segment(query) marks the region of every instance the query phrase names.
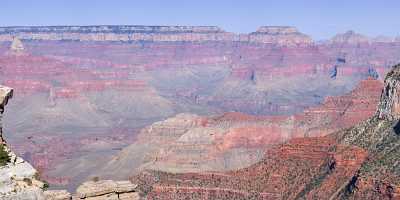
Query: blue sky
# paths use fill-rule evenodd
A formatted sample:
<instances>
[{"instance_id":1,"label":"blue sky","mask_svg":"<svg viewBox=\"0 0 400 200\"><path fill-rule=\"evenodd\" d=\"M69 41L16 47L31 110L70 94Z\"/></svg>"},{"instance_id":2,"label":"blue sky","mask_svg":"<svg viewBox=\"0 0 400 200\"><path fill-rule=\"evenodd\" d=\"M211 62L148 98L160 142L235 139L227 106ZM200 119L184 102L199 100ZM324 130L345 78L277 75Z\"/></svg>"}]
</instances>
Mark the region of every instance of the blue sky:
<instances>
[{"instance_id":1,"label":"blue sky","mask_svg":"<svg viewBox=\"0 0 400 200\"><path fill-rule=\"evenodd\" d=\"M261 25L289 25L298 27L301 31L312 36L317 39L323 39L328 38L339 32L343 32L351 29L370 36L385 35L391 36L400 35L400 0L394 0L270 0L144 0L140 1L134 0L0 0L0 26L29 25L85 25L108 24L173 25L217 25L230 32L245 33L254 31Z\"/></svg>"}]
</instances>

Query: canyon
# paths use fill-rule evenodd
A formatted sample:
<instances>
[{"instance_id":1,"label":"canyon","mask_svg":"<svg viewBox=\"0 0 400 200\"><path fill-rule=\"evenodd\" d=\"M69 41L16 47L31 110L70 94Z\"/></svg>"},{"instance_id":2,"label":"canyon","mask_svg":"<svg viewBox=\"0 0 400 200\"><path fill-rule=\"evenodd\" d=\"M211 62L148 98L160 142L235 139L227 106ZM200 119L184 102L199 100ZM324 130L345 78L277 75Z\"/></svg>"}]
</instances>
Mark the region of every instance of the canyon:
<instances>
[{"instance_id":1,"label":"canyon","mask_svg":"<svg viewBox=\"0 0 400 200\"><path fill-rule=\"evenodd\" d=\"M356 125L325 136L295 138L266 150L262 160L248 167L237 170L231 170L224 173L218 172L183 173L170 173L152 170L147 170L131 179L139 184L147 199L263 199L400 199L400 166L398 160L400 148L399 144L400 140L398 126L399 121L398 96L400 73L400 65L396 65L385 79L385 86L375 113L369 118Z\"/></svg>"},{"instance_id":2,"label":"canyon","mask_svg":"<svg viewBox=\"0 0 400 200\"><path fill-rule=\"evenodd\" d=\"M336 163L341 170L335 171L331 179L353 175L360 167L368 154L365 149L351 146L349 152L346 145L339 144L328 135L353 126L374 115L383 85L382 81L392 65L400 61L400 40L393 38L370 38L351 31L337 35L328 41L316 41L292 27L260 27L257 31L247 34L238 34L227 32L217 27L167 26L56 26L52 27L0 27L0 84L14 88L14 98L8 105L4 121L8 145L22 158L33 165L50 185L50 189L68 189L71 193L84 182L94 178L122 180L137 176L149 185L147 177L159 172L162 187L152 190L144 188L151 195L176 190L176 182L167 183L172 187L163 187L164 181L168 182L171 173L193 173L200 180L199 185L188 185L182 188L203 190L201 180L214 170L224 184L229 177L238 175L238 182L245 181L250 182L245 187L253 188L252 178L256 175L248 174L249 179L243 180L239 177L248 169L270 168L273 164L286 163L285 159L298 159L298 154L310 153L308 161L299 161L286 169L277 169L275 176L266 175L263 184L269 182L277 176L295 170L295 166L310 162L312 172L298 172L306 174L330 171L323 167L339 157L346 157ZM272 188L284 185L281 179L268 188L255 190L257 194L288 197L291 187L277 195ZM221 190L218 182L206 189L211 193ZM228 184L226 192L230 194L234 188L240 193L245 191L238 187ZM192 174L181 174L177 179L183 181ZM325 187L338 186L346 182L328 183ZM304 177L304 185L312 177L298 176L299 182ZM366 178L362 184L370 184L374 179ZM316 190L311 195L328 195ZM247 190L243 198L255 192ZM355 162L349 161L347 157L356 157ZM309 137L323 138L316 140L308 141ZM322 171L312 168L320 166ZM286 142L283 147L276 146ZM343 148L347 151L337 151Z\"/></svg>"}]
</instances>

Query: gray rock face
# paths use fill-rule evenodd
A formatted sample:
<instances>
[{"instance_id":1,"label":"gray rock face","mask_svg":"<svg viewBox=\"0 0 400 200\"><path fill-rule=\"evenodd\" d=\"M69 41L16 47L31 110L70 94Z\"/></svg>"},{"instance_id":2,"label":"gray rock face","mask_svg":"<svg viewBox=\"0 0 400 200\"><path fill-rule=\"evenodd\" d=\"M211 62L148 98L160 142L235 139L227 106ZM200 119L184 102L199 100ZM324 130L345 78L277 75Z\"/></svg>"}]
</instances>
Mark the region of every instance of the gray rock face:
<instances>
[{"instance_id":1,"label":"gray rock face","mask_svg":"<svg viewBox=\"0 0 400 200\"><path fill-rule=\"evenodd\" d=\"M377 115L379 119L394 120L400 119L400 69L400 65L397 65L393 67L393 69L387 75L385 79L385 86L382 93L380 102L378 106Z\"/></svg>"},{"instance_id":2,"label":"gray rock face","mask_svg":"<svg viewBox=\"0 0 400 200\"><path fill-rule=\"evenodd\" d=\"M132 183L129 181L121 181L103 180L98 181L91 181L83 183L80 187L78 187L76 196L73 197L75 198L91 200L106 200L116 199L114 200L126 199L135 200L140 198L138 193L136 189L137 185Z\"/></svg>"},{"instance_id":3,"label":"gray rock face","mask_svg":"<svg viewBox=\"0 0 400 200\"><path fill-rule=\"evenodd\" d=\"M46 200L70 200L72 197L70 193L65 190L53 190L49 191L45 191L44 194Z\"/></svg>"},{"instance_id":4,"label":"gray rock face","mask_svg":"<svg viewBox=\"0 0 400 200\"><path fill-rule=\"evenodd\" d=\"M2 135L3 132L2 127L2 121L4 109L5 105L7 104L9 99L12 98L13 94L13 90L11 88L3 86L0 86L0 143L3 143L4 141Z\"/></svg>"}]
</instances>

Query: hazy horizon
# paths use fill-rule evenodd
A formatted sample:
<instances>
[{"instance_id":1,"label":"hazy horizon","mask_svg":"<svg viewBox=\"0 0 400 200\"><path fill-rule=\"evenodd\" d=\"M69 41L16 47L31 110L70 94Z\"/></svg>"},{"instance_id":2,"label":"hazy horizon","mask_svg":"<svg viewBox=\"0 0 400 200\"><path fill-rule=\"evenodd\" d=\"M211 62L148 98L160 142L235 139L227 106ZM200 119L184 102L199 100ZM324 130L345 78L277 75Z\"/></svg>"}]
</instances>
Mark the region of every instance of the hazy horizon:
<instances>
[{"instance_id":1,"label":"hazy horizon","mask_svg":"<svg viewBox=\"0 0 400 200\"><path fill-rule=\"evenodd\" d=\"M362 0L347 1L343 0L333 1L302 0L296 1L264 1L260 0L248 1L233 1L224 0L216 1L206 0L201 2L172 0L168 1L157 0L143 1L131 1L127 0L113 1L92 1L64 0L56 1L46 0L29 2L20 0L4 0L0 9L0 26L42 26L71 25L81 26L90 25L160 25L167 26L171 25L184 26L217 26L229 32L242 33L254 32L259 26L294 26L302 32L311 36L316 40L327 39L338 33L342 33L351 30L371 37L383 35L394 37L399 35L400 22L396 20L400 17L396 9L400 7L400 1L388 0L383 3L371 0Z\"/></svg>"}]
</instances>

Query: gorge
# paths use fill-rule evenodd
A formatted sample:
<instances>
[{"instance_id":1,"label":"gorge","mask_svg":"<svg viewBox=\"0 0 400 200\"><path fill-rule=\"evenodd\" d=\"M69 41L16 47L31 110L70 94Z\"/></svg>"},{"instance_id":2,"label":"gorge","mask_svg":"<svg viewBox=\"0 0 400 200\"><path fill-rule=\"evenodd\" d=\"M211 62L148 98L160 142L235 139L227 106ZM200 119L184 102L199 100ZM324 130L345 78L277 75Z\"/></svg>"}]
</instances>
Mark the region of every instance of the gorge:
<instances>
[{"instance_id":1,"label":"gorge","mask_svg":"<svg viewBox=\"0 0 400 200\"><path fill-rule=\"evenodd\" d=\"M84 182L97 179L88 185L112 185L112 191L120 184L129 184L129 192L138 190L149 199L185 199L189 194L201 198L216 198L259 199L334 198L341 196L348 198L398 195L398 166L390 160L378 166L366 157L383 159L398 150L397 139L387 128L399 118L385 111L377 117L375 113L378 103L380 110L392 108L397 112L397 100L389 101L393 96L385 97L384 92L379 103L381 89L397 88L396 78L383 84L383 79L394 64L400 62L400 40L396 38L370 38L351 31L337 35L328 41L316 41L292 27L265 26L250 34L234 34L212 26L45 26L41 27L0 27L0 83L14 89L13 100L8 104L3 122L7 144L20 157L33 165L40 172L40 179L47 181L52 189L68 189L72 194ZM371 139L375 146L381 144L373 127L379 125L388 130L384 133L394 141L390 145L393 149L383 153L360 143L364 128L376 141ZM388 181L380 173L377 179L373 178L371 169L388 170ZM351 178L360 190L350 195L341 186L350 187ZM373 192L371 185L394 188L388 192ZM119 197L117 192L102 192L100 196L110 194ZM387 77L398 77L396 68ZM123 182L131 178L132 183ZM286 166L278 169L274 166Z\"/></svg>"}]
</instances>

